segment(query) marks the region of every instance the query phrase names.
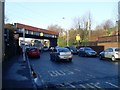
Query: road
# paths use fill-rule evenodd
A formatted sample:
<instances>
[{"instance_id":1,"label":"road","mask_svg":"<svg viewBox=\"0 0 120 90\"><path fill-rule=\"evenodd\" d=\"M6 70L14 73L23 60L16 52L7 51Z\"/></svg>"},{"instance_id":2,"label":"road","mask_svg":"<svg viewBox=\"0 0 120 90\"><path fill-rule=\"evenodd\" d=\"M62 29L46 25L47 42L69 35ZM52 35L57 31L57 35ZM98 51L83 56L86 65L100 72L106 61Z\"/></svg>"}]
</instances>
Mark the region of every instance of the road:
<instances>
[{"instance_id":1,"label":"road","mask_svg":"<svg viewBox=\"0 0 120 90\"><path fill-rule=\"evenodd\" d=\"M120 62L115 62L104 60L99 60L98 57L79 57L78 55L74 55L73 58L72 62L57 62L51 61L49 56L49 52L43 52L41 55L41 57L37 59L29 59L30 63L37 74L38 78L35 80L38 86L38 88L41 87L49 87L66 88L119 88L118 79L118 63Z\"/></svg>"}]
</instances>

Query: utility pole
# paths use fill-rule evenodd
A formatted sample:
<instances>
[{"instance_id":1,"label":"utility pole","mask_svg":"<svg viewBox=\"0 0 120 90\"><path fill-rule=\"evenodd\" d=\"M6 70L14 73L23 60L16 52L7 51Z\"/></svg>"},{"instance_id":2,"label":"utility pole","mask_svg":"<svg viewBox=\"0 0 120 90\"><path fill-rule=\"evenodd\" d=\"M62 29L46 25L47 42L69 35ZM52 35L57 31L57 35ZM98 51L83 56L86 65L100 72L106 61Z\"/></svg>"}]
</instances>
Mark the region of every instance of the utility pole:
<instances>
[{"instance_id":1,"label":"utility pole","mask_svg":"<svg viewBox=\"0 0 120 90\"><path fill-rule=\"evenodd\" d=\"M69 46L69 31L67 29L67 46Z\"/></svg>"},{"instance_id":2,"label":"utility pole","mask_svg":"<svg viewBox=\"0 0 120 90\"><path fill-rule=\"evenodd\" d=\"M2 62L4 59L5 54L5 50L4 47L5 49L4 45L5 47L4 40L4 0L0 0L0 44L1 42L0 49L0 71L1 75L0 73L0 78L1 82L0 80L1 85L0 83L0 89L2 90Z\"/></svg>"},{"instance_id":3,"label":"utility pole","mask_svg":"<svg viewBox=\"0 0 120 90\"><path fill-rule=\"evenodd\" d=\"M118 3L118 24L117 22L118 30L118 35L120 35L120 0Z\"/></svg>"},{"instance_id":4,"label":"utility pole","mask_svg":"<svg viewBox=\"0 0 120 90\"><path fill-rule=\"evenodd\" d=\"M69 31L65 29L66 33L67 42L67 46L69 46ZM65 17L61 18L64 20L65 20Z\"/></svg>"},{"instance_id":5,"label":"utility pole","mask_svg":"<svg viewBox=\"0 0 120 90\"><path fill-rule=\"evenodd\" d=\"M23 61L25 62L26 61L25 50L25 29L24 28L22 29L23 33L23 40L24 44L22 49L23 51Z\"/></svg>"}]
</instances>

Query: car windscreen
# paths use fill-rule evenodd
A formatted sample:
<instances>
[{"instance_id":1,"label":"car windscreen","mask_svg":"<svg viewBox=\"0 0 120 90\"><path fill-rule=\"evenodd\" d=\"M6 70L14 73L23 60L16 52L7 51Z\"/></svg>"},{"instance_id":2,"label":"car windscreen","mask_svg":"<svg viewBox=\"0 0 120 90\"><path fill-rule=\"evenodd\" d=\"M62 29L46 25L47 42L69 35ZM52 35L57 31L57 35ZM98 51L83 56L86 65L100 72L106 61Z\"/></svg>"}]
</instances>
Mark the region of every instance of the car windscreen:
<instances>
[{"instance_id":1,"label":"car windscreen","mask_svg":"<svg viewBox=\"0 0 120 90\"><path fill-rule=\"evenodd\" d=\"M73 50L78 50L74 47L69 47Z\"/></svg>"},{"instance_id":2,"label":"car windscreen","mask_svg":"<svg viewBox=\"0 0 120 90\"><path fill-rule=\"evenodd\" d=\"M120 48L116 48L115 51L120 52Z\"/></svg>"},{"instance_id":3,"label":"car windscreen","mask_svg":"<svg viewBox=\"0 0 120 90\"><path fill-rule=\"evenodd\" d=\"M63 49L58 49L59 52L70 52L70 50L66 48L61 48Z\"/></svg>"},{"instance_id":4,"label":"car windscreen","mask_svg":"<svg viewBox=\"0 0 120 90\"><path fill-rule=\"evenodd\" d=\"M31 48L30 51L36 51L38 49L36 48Z\"/></svg>"},{"instance_id":5,"label":"car windscreen","mask_svg":"<svg viewBox=\"0 0 120 90\"><path fill-rule=\"evenodd\" d=\"M93 49L89 48L85 48L86 51L91 51Z\"/></svg>"}]
</instances>

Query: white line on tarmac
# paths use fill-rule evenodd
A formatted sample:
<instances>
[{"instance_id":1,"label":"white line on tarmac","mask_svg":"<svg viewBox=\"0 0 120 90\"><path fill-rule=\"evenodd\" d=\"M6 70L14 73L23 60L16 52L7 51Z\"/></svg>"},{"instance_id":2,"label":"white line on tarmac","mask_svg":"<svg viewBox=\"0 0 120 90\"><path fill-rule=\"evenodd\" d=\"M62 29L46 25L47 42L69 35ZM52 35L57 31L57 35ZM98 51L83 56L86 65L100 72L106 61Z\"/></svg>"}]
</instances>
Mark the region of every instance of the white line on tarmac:
<instances>
[{"instance_id":1,"label":"white line on tarmac","mask_svg":"<svg viewBox=\"0 0 120 90\"><path fill-rule=\"evenodd\" d=\"M57 77L59 75L54 71L48 71L48 73L49 73L51 77Z\"/></svg>"},{"instance_id":2,"label":"white line on tarmac","mask_svg":"<svg viewBox=\"0 0 120 90\"><path fill-rule=\"evenodd\" d=\"M80 70L76 68L77 69L73 69L80 72L82 70Z\"/></svg>"},{"instance_id":3,"label":"white line on tarmac","mask_svg":"<svg viewBox=\"0 0 120 90\"><path fill-rule=\"evenodd\" d=\"M86 74L89 76L94 78L96 77L90 74Z\"/></svg>"},{"instance_id":4,"label":"white line on tarmac","mask_svg":"<svg viewBox=\"0 0 120 90\"><path fill-rule=\"evenodd\" d=\"M94 87L89 84L85 84L91 88L96 88Z\"/></svg>"},{"instance_id":5,"label":"white line on tarmac","mask_svg":"<svg viewBox=\"0 0 120 90\"><path fill-rule=\"evenodd\" d=\"M81 88L86 88L84 85L80 84L79 86L83 87Z\"/></svg>"},{"instance_id":6,"label":"white line on tarmac","mask_svg":"<svg viewBox=\"0 0 120 90\"><path fill-rule=\"evenodd\" d=\"M118 86L113 84L109 82L104 82L114 87L119 88Z\"/></svg>"},{"instance_id":7,"label":"white line on tarmac","mask_svg":"<svg viewBox=\"0 0 120 90\"><path fill-rule=\"evenodd\" d=\"M93 85L98 88L102 88L96 84L91 83L89 84Z\"/></svg>"},{"instance_id":8,"label":"white line on tarmac","mask_svg":"<svg viewBox=\"0 0 120 90\"><path fill-rule=\"evenodd\" d=\"M75 86L69 83L67 84L73 88L77 88Z\"/></svg>"},{"instance_id":9,"label":"white line on tarmac","mask_svg":"<svg viewBox=\"0 0 120 90\"><path fill-rule=\"evenodd\" d=\"M65 86L62 84L58 84L63 87Z\"/></svg>"},{"instance_id":10,"label":"white line on tarmac","mask_svg":"<svg viewBox=\"0 0 120 90\"><path fill-rule=\"evenodd\" d=\"M63 74L61 75L66 75L65 72L64 72L61 70L58 71L61 73Z\"/></svg>"}]
</instances>

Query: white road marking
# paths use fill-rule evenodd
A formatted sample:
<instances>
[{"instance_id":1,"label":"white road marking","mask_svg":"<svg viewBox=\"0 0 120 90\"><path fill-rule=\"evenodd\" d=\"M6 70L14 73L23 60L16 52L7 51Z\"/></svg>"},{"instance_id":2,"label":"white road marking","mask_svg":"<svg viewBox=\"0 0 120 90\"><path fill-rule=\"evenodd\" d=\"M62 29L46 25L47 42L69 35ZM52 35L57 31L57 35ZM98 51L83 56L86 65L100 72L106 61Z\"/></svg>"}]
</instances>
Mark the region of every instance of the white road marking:
<instances>
[{"instance_id":1,"label":"white road marking","mask_svg":"<svg viewBox=\"0 0 120 90\"><path fill-rule=\"evenodd\" d=\"M91 88L96 88L94 87L89 84L85 84Z\"/></svg>"},{"instance_id":2,"label":"white road marking","mask_svg":"<svg viewBox=\"0 0 120 90\"><path fill-rule=\"evenodd\" d=\"M76 68L77 69L73 69L80 72L82 71L80 70Z\"/></svg>"},{"instance_id":3,"label":"white road marking","mask_svg":"<svg viewBox=\"0 0 120 90\"><path fill-rule=\"evenodd\" d=\"M113 84L109 82L104 82L114 87L119 88L118 86Z\"/></svg>"},{"instance_id":4,"label":"white road marking","mask_svg":"<svg viewBox=\"0 0 120 90\"><path fill-rule=\"evenodd\" d=\"M91 83L89 84L93 85L98 88L102 88L101 87L97 85L100 83L93 84L95 83Z\"/></svg>"},{"instance_id":5,"label":"white road marking","mask_svg":"<svg viewBox=\"0 0 120 90\"><path fill-rule=\"evenodd\" d=\"M58 71L63 75L66 75L65 72L64 72L61 70Z\"/></svg>"},{"instance_id":6,"label":"white road marking","mask_svg":"<svg viewBox=\"0 0 120 90\"><path fill-rule=\"evenodd\" d=\"M74 74L74 72L70 71L68 71L68 74Z\"/></svg>"},{"instance_id":7,"label":"white road marking","mask_svg":"<svg viewBox=\"0 0 120 90\"><path fill-rule=\"evenodd\" d=\"M73 88L77 88L75 86L69 83L66 84L72 87Z\"/></svg>"},{"instance_id":8,"label":"white road marking","mask_svg":"<svg viewBox=\"0 0 120 90\"><path fill-rule=\"evenodd\" d=\"M62 84L58 84L63 87L65 86Z\"/></svg>"},{"instance_id":9,"label":"white road marking","mask_svg":"<svg viewBox=\"0 0 120 90\"><path fill-rule=\"evenodd\" d=\"M54 77L61 76L63 76L67 74L61 70L57 71L57 70L53 71L48 71L48 74L49 72L50 76Z\"/></svg>"},{"instance_id":10,"label":"white road marking","mask_svg":"<svg viewBox=\"0 0 120 90\"><path fill-rule=\"evenodd\" d=\"M68 70L64 71L60 70L57 71L57 70L53 71L48 71L48 72L51 77L63 76L68 74L69 75L74 74L74 72Z\"/></svg>"},{"instance_id":11,"label":"white road marking","mask_svg":"<svg viewBox=\"0 0 120 90\"><path fill-rule=\"evenodd\" d=\"M48 71L48 73L49 73L51 77L55 77L59 75L54 72L56 71Z\"/></svg>"},{"instance_id":12,"label":"white road marking","mask_svg":"<svg viewBox=\"0 0 120 90\"><path fill-rule=\"evenodd\" d=\"M64 75L59 72L60 71L55 70L54 73L55 73L59 76Z\"/></svg>"},{"instance_id":13,"label":"white road marking","mask_svg":"<svg viewBox=\"0 0 120 90\"><path fill-rule=\"evenodd\" d=\"M83 87L81 88L86 88L84 85L80 84L79 86Z\"/></svg>"},{"instance_id":14,"label":"white road marking","mask_svg":"<svg viewBox=\"0 0 120 90\"><path fill-rule=\"evenodd\" d=\"M89 76L94 78L96 77L90 74L86 74Z\"/></svg>"}]
</instances>

